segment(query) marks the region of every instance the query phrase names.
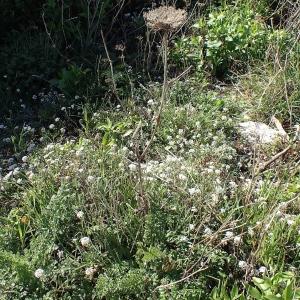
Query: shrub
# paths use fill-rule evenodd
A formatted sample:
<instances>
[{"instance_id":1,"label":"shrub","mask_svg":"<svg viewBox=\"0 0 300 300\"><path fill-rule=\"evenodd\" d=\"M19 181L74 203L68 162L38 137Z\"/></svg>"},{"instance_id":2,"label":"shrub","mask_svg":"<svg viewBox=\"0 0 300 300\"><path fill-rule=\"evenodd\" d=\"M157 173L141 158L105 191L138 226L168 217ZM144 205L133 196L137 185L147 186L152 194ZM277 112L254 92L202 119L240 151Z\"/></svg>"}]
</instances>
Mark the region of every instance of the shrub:
<instances>
[{"instance_id":1,"label":"shrub","mask_svg":"<svg viewBox=\"0 0 300 300\"><path fill-rule=\"evenodd\" d=\"M148 281L146 275L145 270L126 267L126 265L117 264L107 271L107 274L99 276L97 281L96 290L96 295L98 295L99 299L139 299L144 298L148 291L147 282Z\"/></svg>"},{"instance_id":2,"label":"shrub","mask_svg":"<svg viewBox=\"0 0 300 300\"><path fill-rule=\"evenodd\" d=\"M249 5L245 4L227 5L213 9L207 19L201 18L193 27L195 31L194 35L185 37L176 41L174 55L175 59L183 58L184 60L194 64L199 69L204 63L210 67L217 76L222 77L235 69L240 70L246 66L246 63L253 59L264 59L269 41L274 39L273 31L268 29L258 14Z\"/></svg>"},{"instance_id":3,"label":"shrub","mask_svg":"<svg viewBox=\"0 0 300 300\"><path fill-rule=\"evenodd\" d=\"M295 124L299 123L300 91L299 85L300 55L300 44L293 34L278 31L279 37L274 38L274 41L270 44L270 48L268 54L268 58L262 66L253 66L250 72L242 77L239 85L243 87L243 97L247 99L252 105L251 112L254 118L265 121L275 115L280 118L283 124Z\"/></svg>"}]
</instances>

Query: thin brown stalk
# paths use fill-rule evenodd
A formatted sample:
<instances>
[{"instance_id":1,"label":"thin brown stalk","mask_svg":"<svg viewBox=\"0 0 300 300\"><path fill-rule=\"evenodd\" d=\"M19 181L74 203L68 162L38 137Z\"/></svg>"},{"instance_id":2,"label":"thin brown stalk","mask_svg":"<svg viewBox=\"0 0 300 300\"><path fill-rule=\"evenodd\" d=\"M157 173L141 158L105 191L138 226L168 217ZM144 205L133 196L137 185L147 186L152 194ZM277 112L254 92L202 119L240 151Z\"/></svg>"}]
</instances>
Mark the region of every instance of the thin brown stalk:
<instances>
[{"instance_id":1,"label":"thin brown stalk","mask_svg":"<svg viewBox=\"0 0 300 300\"><path fill-rule=\"evenodd\" d=\"M150 139L147 144L141 155L141 159L145 159L144 158L149 148L153 141L158 128L160 123L161 116L164 106L166 99L168 87L168 58L168 32L164 32L162 42L163 55L164 75L162 91L160 106L156 117L156 121L153 129L151 135Z\"/></svg>"},{"instance_id":2,"label":"thin brown stalk","mask_svg":"<svg viewBox=\"0 0 300 300\"><path fill-rule=\"evenodd\" d=\"M109 62L111 74L112 81L113 87L113 91L115 95L119 101L120 103L120 100L118 96L116 83L115 80L114 75L114 71L112 61L110 57L106 43L103 32L101 29L101 35L103 42L103 43L107 58Z\"/></svg>"}]
</instances>

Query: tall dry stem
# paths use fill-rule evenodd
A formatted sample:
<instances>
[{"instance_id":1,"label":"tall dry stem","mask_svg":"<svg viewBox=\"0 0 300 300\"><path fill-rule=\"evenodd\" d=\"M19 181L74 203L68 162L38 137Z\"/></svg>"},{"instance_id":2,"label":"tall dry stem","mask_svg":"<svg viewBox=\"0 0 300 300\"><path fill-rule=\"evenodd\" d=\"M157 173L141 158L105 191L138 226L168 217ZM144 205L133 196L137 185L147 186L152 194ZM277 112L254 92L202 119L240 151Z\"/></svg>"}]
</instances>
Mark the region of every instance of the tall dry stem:
<instances>
[{"instance_id":1,"label":"tall dry stem","mask_svg":"<svg viewBox=\"0 0 300 300\"><path fill-rule=\"evenodd\" d=\"M145 13L144 12L144 17L147 27L156 32L162 32L162 37L161 44L163 63L163 79L162 92L161 96L159 109L156 116L154 126L153 126L150 138L147 142L145 147L141 154L140 153L138 147L136 147L136 154L138 162L139 191L139 195L140 201L138 210L143 213L146 214L150 208L150 204L144 192L143 185L143 175L141 165L144 160L147 153L154 139L159 126L161 117L168 93L168 42L170 33L174 31L184 24L187 16L186 12L183 10L168 6L162 6L158 8Z\"/></svg>"}]
</instances>

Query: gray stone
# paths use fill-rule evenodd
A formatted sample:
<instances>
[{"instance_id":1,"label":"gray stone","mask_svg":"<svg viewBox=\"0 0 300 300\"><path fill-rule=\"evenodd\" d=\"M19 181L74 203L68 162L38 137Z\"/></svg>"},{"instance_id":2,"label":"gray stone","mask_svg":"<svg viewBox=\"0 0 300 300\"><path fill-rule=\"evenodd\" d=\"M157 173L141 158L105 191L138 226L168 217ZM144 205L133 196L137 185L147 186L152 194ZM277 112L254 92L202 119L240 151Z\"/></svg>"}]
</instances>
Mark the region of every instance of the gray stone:
<instances>
[{"instance_id":1,"label":"gray stone","mask_svg":"<svg viewBox=\"0 0 300 300\"><path fill-rule=\"evenodd\" d=\"M245 140L251 144L273 144L279 141L284 139L284 134L280 131L276 129L274 129L264 123L251 121L245 121L247 122L242 122L238 124L240 134Z\"/></svg>"}]
</instances>

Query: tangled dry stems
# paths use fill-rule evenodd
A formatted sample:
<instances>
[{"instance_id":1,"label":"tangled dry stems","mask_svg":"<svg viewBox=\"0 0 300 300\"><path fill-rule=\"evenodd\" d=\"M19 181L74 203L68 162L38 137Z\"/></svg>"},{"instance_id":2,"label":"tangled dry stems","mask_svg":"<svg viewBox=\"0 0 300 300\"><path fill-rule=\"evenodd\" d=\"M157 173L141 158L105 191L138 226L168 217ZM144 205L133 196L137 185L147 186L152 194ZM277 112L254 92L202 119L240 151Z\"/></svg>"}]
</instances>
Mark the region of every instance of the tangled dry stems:
<instances>
[{"instance_id":1,"label":"tangled dry stems","mask_svg":"<svg viewBox=\"0 0 300 300\"><path fill-rule=\"evenodd\" d=\"M167 32L173 31L177 29L181 26L183 25L187 18L187 14L185 10L179 9L177 9L171 6L162 6L158 8L145 13L144 14L144 18L146 22L147 27L148 27L155 31L169 31Z\"/></svg>"}]
</instances>

